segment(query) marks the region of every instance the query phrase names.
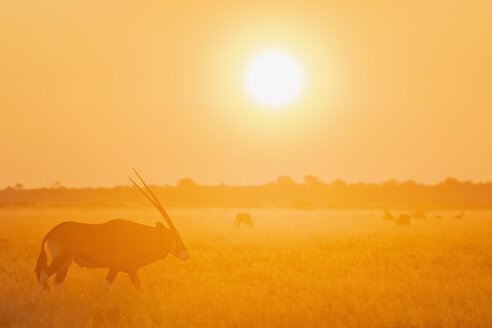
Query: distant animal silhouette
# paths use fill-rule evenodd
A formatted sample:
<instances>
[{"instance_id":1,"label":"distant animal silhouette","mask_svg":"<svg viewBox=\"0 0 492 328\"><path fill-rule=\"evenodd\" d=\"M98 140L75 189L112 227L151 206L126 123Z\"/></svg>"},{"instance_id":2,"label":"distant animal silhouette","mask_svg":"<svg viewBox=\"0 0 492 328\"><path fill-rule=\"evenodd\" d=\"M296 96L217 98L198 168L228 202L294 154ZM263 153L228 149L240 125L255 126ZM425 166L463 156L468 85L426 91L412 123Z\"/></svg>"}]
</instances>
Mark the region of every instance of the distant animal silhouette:
<instances>
[{"instance_id":1,"label":"distant animal silhouette","mask_svg":"<svg viewBox=\"0 0 492 328\"><path fill-rule=\"evenodd\" d=\"M242 225L240 224L243 224L248 227L253 227L253 224L251 215L248 213L238 213L235 218L234 223L234 225L238 227Z\"/></svg>"},{"instance_id":2,"label":"distant animal silhouette","mask_svg":"<svg viewBox=\"0 0 492 328\"><path fill-rule=\"evenodd\" d=\"M128 273L133 284L138 288L140 284L137 270L150 263L166 257L168 253L186 261L189 257L187 250L178 232L161 204L137 172L135 172L145 187L149 194L144 191L131 179L135 185L151 202L159 211L169 225L169 230L161 222L157 222L155 227L148 226L121 219L115 220L100 224L89 224L73 222L65 222L56 226L44 237L35 270L40 289L48 289L47 279L55 274L55 286L60 288L67 274L73 260L82 267L99 268L109 268L106 280L107 289L112 284L119 271ZM52 260L48 266L45 244L47 244Z\"/></svg>"},{"instance_id":3,"label":"distant animal silhouette","mask_svg":"<svg viewBox=\"0 0 492 328\"><path fill-rule=\"evenodd\" d=\"M424 211L420 210L416 210L413 214L412 217L416 219L426 219L426 213Z\"/></svg>"},{"instance_id":4,"label":"distant animal silhouette","mask_svg":"<svg viewBox=\"0 0 492 328\"><path fill-rule=\"evenodd\" d=\"M396 217L391 214L388 210L385 210L383 214L383 219L388 220L392 220L390 221L396 220Z\"/></svg>"},{"instance_id":5,"label":"distant animal silhouette","mask_svg":"<svg viewBox=\"0 0 492 328\"><path fill-rule=\"evenodd\" d=\"M407 214L401 213L397 220L395 220L395 224L398 226L409 226L410 224L410 216Z\"/></svg>"},{"instance_id":6,"label":"distant animal silhouette","mask_svg":"<svg viewBox=\"0 0 492 328\"><path fill-rule=\"evenodd\" d=\"M463 219L464 216L464 212L461 213L453 216L453 218L458 219Z\"/></svg>"}]
</instances>

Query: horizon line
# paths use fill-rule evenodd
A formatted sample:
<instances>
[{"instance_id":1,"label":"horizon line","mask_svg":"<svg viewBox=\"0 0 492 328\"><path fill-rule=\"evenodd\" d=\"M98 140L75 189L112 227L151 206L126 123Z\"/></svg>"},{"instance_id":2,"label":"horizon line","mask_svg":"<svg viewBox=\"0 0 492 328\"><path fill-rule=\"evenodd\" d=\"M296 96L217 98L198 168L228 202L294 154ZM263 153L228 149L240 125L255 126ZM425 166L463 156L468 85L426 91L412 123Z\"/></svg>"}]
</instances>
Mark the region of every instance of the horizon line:
<instances>
[{"instance_id":1,"label":"horizon line","mask_svg":"<svg viewBox=\"0 0 492 328\"><path fill-rule=\"evenodd\" d=\"M431 183L420 182L412 179L399 180L397 179L389 179L377 182L371 181L348 181L340 178L334 179L329 182L320 179L313 175L308 174L304 177L312 176L323 185L331 185L338 181L345 183L347 186L360 184L367 185L377 185L392 184L399 185L407 183L414 183L421 186L435 186L443 184L447 181L453 181L461 184L468 183L473 185L488 184L492 183L492 180L480 181L474 181L470 179L463 180L452 177L447 177L437 182ZM303 185L307 182L305 179L300 182L287 175L281 175L275 179L267 182L256 184L230 184L226 183L206 184L202 184L189 177L179 178L174 184L164 183L166 184L149 183L149 185L161 187L178 187L179 183L184 180L188 180L201 187L217 187L221 186L228 187L255 187L264 186L272 184L278 184L279 178L288 178L296 185ZM57 180L50 186L42 186L26 187L21 183L19 182L13 185L7 185L0 189L0 191L11 190L26 190L49 189L112 189L120 187L132 187L132 184L118 184L110 186L67 186Z\"/></svg>"}]
</instances>

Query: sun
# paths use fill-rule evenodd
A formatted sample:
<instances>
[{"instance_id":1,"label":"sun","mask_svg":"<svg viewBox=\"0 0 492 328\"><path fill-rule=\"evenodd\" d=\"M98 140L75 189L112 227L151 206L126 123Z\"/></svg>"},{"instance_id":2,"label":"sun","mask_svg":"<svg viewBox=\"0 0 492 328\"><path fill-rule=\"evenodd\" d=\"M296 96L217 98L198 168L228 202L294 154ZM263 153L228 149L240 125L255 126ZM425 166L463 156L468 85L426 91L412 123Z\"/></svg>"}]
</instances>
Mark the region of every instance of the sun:
<instances>
[{"instance_id":1,"label":"sun","mask_svg":"<svg viewBox=\"0 0 492 328\"><path fill-rule=\"evenodd\" d=\"M245 69L244 80L245 87L250 96L261 105L272 108L280 108L289 104L298 98L304 86L304 73L302 68L298 61L288 52L280 50L268 50L260 53L253 57Z\"/></svg>"}]
</instances>

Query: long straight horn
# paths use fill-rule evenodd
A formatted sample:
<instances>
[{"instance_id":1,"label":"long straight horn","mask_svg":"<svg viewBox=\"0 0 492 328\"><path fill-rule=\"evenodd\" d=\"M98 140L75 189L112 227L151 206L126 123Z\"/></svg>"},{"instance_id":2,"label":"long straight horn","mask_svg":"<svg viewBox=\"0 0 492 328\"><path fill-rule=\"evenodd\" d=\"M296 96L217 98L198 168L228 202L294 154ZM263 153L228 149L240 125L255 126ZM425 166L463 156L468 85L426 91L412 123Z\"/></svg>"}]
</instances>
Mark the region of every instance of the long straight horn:
<instances>
[{"instance_id":1,"label":"long straight horn","mask_svg":"<svg viewBox=\"0 0 492 328\"><path fill-rule=\"evenodd\" d=\"M139 191L141 191L144 196L156 207L158 207L158 206L152 198L143 190L141 188L134 180L129 177L129 179L135 186Z\"/></svg>"},{"instance_id":2,"label":"long straight horn","mask_svg":"<svg viewBox=\"0 0 492 328\"><path fill-rule=\"evenodd\" d=\"M177 231L169 216L165 210L162 205L139 174L135 169L133 169L136 174L152 198L152 199L137 185L137 186L146 196L159 211L168 224L171 230ZM130 179L135 185L136 185L134 181Z\"/></svg>"}]
</instances>

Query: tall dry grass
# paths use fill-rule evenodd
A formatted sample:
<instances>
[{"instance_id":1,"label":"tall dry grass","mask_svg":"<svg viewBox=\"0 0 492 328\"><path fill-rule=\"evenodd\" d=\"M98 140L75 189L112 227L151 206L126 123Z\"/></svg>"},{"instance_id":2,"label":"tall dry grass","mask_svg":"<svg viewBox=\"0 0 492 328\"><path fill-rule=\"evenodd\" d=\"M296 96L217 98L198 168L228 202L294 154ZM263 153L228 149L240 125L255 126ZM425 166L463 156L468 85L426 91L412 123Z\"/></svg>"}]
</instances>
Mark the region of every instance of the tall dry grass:
<instances>
[{"instance_id":1,"label":"tall dry grass","mask_svg":"<svg viewBox=\"0 0 492 328\"><path fill-rule=\"evenodd\" d=\"M125 218L151 225L158 216L153 209L113 209L56 209L1 211L0 216L0 327L227 327L264 327L269 326L320 327L492 327L492 212L467 213L463 220L449 219L451 214L441 213L446 219L414 220L409 228L397 227L381 218L380 211L310 211L269 209L251 210L255 224L254 229L237 229L233 227L234 209L169 209L192 257L187 263L171 257L141 269L142 290L136 292L127 276L120 274L109 293L103 291L106 270L82 269L73 264L66 280L64 293L38 293L33 269L43 235L59 222L66 220L101 222L111 218Z\"/></svg>"}]
</instances>

